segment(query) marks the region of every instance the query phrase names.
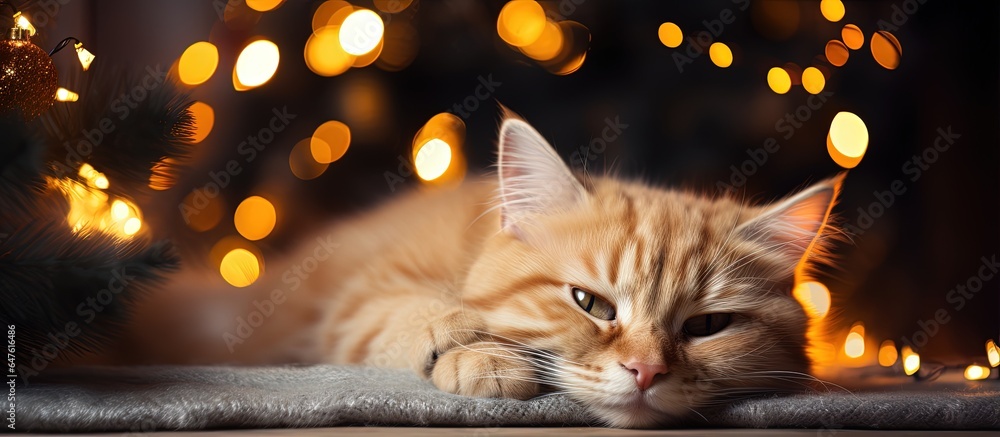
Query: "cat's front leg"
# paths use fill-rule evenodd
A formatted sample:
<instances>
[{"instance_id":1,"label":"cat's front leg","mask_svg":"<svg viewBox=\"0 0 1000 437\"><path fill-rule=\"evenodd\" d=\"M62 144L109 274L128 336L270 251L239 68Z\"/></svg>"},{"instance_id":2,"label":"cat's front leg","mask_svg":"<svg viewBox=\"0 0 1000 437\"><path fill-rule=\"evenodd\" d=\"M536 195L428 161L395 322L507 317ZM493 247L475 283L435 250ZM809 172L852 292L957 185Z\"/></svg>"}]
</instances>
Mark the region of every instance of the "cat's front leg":
<instances>
[{"instance_id":1,"label":"cat's front leg","mask_svg":"<svg viewBox=\"0 0 1000 437\"><path fill-rule=\"evenodd\" d=\"M494 341L483 329L483 324L477 316L459 310L455 310L429 323L415 346L413 358L414 370L428 378L441 390L460 395L476 397L526 399L536 396L539 392L539 386L531 360L504 343Z\"/></svg>"}]
</instances>

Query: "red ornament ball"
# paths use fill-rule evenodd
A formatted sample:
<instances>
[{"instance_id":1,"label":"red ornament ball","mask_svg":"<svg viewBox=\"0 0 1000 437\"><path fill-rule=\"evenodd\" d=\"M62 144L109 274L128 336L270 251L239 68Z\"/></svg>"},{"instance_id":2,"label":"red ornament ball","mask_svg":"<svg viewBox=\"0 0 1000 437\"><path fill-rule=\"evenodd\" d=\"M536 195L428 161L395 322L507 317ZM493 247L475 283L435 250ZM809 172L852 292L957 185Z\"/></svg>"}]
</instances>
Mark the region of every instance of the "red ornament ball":
<instances>
[{"instance_id":1,"label":"red ornament ball","mask_svg":"<svg viewBox=\"0 0 1000 437\"><path fill-rule=\"evenodd\" d=\"M20 112L26 121L39 116L53 104L58 86L56 69L49 55L36 45L29 41L15 40L2 40L0 44L0 114L6 115L11 113Z\"/></svg>"}]
</instances>

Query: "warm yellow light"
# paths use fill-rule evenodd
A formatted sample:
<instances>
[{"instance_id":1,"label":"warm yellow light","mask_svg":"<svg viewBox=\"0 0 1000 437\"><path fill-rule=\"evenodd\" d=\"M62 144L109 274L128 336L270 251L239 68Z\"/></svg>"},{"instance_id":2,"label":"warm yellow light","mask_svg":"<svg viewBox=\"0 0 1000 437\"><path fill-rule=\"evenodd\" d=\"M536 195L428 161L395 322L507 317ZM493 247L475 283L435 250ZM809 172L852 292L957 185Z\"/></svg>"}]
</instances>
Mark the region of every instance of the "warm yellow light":
<instances>
[{"instance_id":1,"label":"warm yellow light","mask_svg":"<svg viewBox=\"0 0 1000 437\"><path fill-rule=\"evenodd\" d=\"M920 369L920 356L908 346L904 345L901 350L901 354L903 362L904 371L906 375L913 375Z\"/></svg>"},{"instance_id":2,"label":"warm yellow light","mask_svg":"<svg viewBox=\"0 0 1000 437\"><path fill-rule=\"evenodd\" d=\"M985 379L990 376L990 368L978 365L973 364L968 366L965 370L964 375L966 379L972 381L977 380L981 380Z\"/></svg>"},{"instance_id":3,"label":"warm yellow light","mask_svg":"<svg viewBox=\"0 0 1000 437\"><path fill-rule=\"evenodd\" d=\"M349 147L351 139L351 133L349 127L340 121L332 120L324 123L317 128L313 134L310 149L313 157L318 163L325 164L331 163L341 158L346 152Z\"/></svg>"},{"instance_id":4,"label":"warm yellow light","mask_svg":"<svg viewBox=\"0 0 1000 437\"><path fill-rule=\"evenodd\" d=\"M266 12L272 10L276 8L283 3L284 0L246 0L246 4L252 9L261 12Z\"/></svg>"},{"instance_id":5,"label":"warm yellow light","mask_svg":"<svg viewBox=\"0 0 1000 437\"><path fill-rule=\"evenodd\" d=\"M451 146L443 140L437 138L433 138L426 142L417 150L414 162L417 175L422 179L428 181L434 180L438 178L446 172L451 162L452 156Z\"/></svg>"},{"instance_id":6,"label":"warm yellow light","mask_svg":"<svg viewBox=\"0 0 1000 437\"><path fill-rule=\"evenodd\" d=\"M864 326L857 322L851 329L845 341L844 350L845 355L851 358L857 358L863 356L865 351Z\"/></svg>"},{"instance_id":7,"label":"warm yellow light","mask_svg":"<svg viewBox=\"0 0 1000 437\"><path fill-rule=\"evenodd\" d=\"M128 205L124 201L120 200L116 200L112 203L111 210L111 215L112 219L116 220L122 220L128 217L130 213Z\"/></svg>"},{"instance_id":8,"label":"warm yellow light","mask_svg":"<svg viewBox=\"0 0 1000 437\"><path fill-rule=\"evenodd\" d=\"M834 22L840 21L845 14L846 10L844 5L841 0L822 0L820 3L820 7L823 17L829 21Z\"/></svg>"},{"instance_id":9,"label":"warm yellow light","mask_svg":"<svg viewBox=\"0 0 1000 437\"><path fill-rule=\"evenodd\" d=\"M273 205L265 198L258 196L251 196L246 199L238 206L234 215L234 223L238 232L245 238L249 240L254 241L262 239L269 235L274 228L276 223L276 211Z\"/></svg>"},{"instance_id":10,"label":"warm yellow light","mask_svg":"<svg viewBox=\"0 0 1000 437\"><path fill-rule=\"evenodd\" d=\"M791 79L789 74L784 68L778 67L772 67L767 74L767 81L770 88L773 91L778 94L785 94L791 89Z\"/></svg>"},{"instance_id":11,"label":"warm yellow light","mask_svg":"<svg viewBox=\"0 0 1000 437\"><path fill-rule=\"evenodd\" d=\"M34 36L37 32L35 28L25 16L20 12L16 12L13 17L15 21L16 26L28 32L29 36Z\"/></svg>"},{"instance_id":12,"label":"warm yellow light","mask_svg":"<svg viewBox=\"0 0 1000 437\"><path fill-rule=\"evenodd\" d=\"M343 21L354 9L351 4L343 0L328 0L319 5L312 17L312 29L314 32L324 27L332 25L339 26Z\"/></svg>"},{"instance_id":13,"label":"warm yellow light","mask_svg":"<svg viewBox=\"0 0 1000 437\"><path fill-rule=\"evenodd\" d=\"M721 42L714 42L709 48L709 54L710 58L715 65L722 68L727 68L733 63L733 55L731 49L725 44Z\"/></svg>"},{"instance_id":14,"label":"warm yellow light","mask_svg":"<svg viewBox=\"0 0 1000 437\"><path fill-rule=\"evenodd\" d=\"M126 236L130 236L136 234L140 230L141 226L141 220L137 218L133 217L126 220L123 226L123 232Z\"/></svg>"},{"instance_id":15,"label":"warm yellow light","mask_svg":"<svg viewBox=\"0 0 1000 437\"><path fill-rule=\"evenodd\" d=\"M266 40L257 40L246 46L241 52L237 59L234 71L237 86L246 89L253 88L262 85L272 78L278 67L280 56L278 47L273 42Z\"/></svg>"},{"instance_id":16,"label":"warm yellow light","mask_svg":"<svg viewBox=\"0 0 1000 437\"><path fill-rule=\"evenodd\" d=\"M849 57L849 52L847 46L842 42L838 40L830 40L825 47L825 55L828 61L833 65L839 67L843 66L847 61Z\"/></svg>"},{"instance_id":17,"label":"warm yellow light","mask_svg":"<svg viewBox=\"0 0 1000 437\"><path fill-rule=\"evenodd\" d=\"M683 35L681 29L677 24L670 22L665 22L658 27L658 36L661 43L667 47L672 48L678 47L683 42Z\"/></svg>"},{"instance_id":18,"label":"warm yellow light","mask_svg":"<svg viewBox=\"0 0 1000 437\"><path fill-rule=\"evenodd\" d=\"M148 187L154 190L161 191L171 188L176 182L177 168L178 162L171 157L164 157L152 166Z\"/></svg>"},{"instance_id":19,"label":"warm yellow light","mask_svg":"<svg viewBox=\"0 0 1000 437\"><path fill-rule=\"evenodd\" d=\"M84 48L82 43L78 43L74 46L76 50L78 58L84 71L87 71L94 60L96 56Z\"/></svg>"},{"instance_id":20,"label":"warm yellow light","mask_svg":"<svg viewBox=\"0 0 1000 437\"><path fill-rule=\"evenodd\" d=\"M215 72L218 66L219 56L216 46L209 42L201 41L189 46L183 53L178 62L178 71L179 79L185 84L194 86L206 82Z\"/></svg>"},{"instance_id":21,"label":"warm yellow light","mask_svg":"<svg viewBox=\"0 0 1000 437\"><path fill-rule=\"evenodd\" d=\"M198 143L204 140L210 133L214 126L214 111L212 107L204 102L196 101L188 108L194 119L194 132L191 138L192 142Z\"/></svg>"},{"instance_id":22,"label":"warm yellow light","mask_svg":"<svg viewBox=\"0 0 1000 437\"><path fill-rule=\"evenodd\" d=\"M817 318L823 318L829 311L831 304L831 299L830 292L824 284L812 281L798 283L793 290L793 295L796 299L804 308L810 316Z\"/></svg>"},{"instance_id":23,"label":"warm yellow light","mask_svg":"<svg viewBox=\"0 0 1000 437\"><path fill-rule=\"evenodd\" d=\"M865 39L864 34L858 26L853 24L846 24L843 28L841 32L842 39L847 47L853 50L858 50L863 46Z\"/></svg>"},{"instance_id":24,"label":"warm yellow light","mask_svg":"<svg viewBox=\"0 0 1000 437\"><path fill-rule=\"evenodd\" d=\"M341 46L339 38L340 25L332 25L320 28L310 36L306 43L304 54L307 67L316 74L326 77L336 76L347 71L355 61L356 57L347 53Z\"/></svg>"},{"instance_id":25,"label":"warm yellow light","mask_svg":"<svg viewBox=\"0 0 1000 437\"><path fill-rule=\"evenodd\" d=\"M564 35L558 24L551 22L547 22L541 35L534 42L523 47L521 47L521 51L527 56L538 61L548 61L553 59L560 54L564 43Z\"/></svg>"},{"instance_id":26,"label":"warm yellow light","mask_svg":"<svg viewBox=\"0 0 1000 437\"><path fill-rule=\"evenodd\" d=\"M384 34L384 24L380 16L373 11L366 9L359 9L348 15L341 25L339 33L340 46L350 55L361 56L373 51L380 43Z\"/></svg>"},{"instance_id":27,"label":"warm yellow light","mask_svg":"<svg viewBox=\"0 0 1000 437\"><path fill-rule=\"evenodd\" d=\"M319 163L313 158L312 147L329 147L326 143L321 140L310 137L299 141L292 149L289 156L289 167L292 173L298 178L302 180L311 180L323 174L330 164Z\"/></svg>"},{"instance_id":28,"label":"warm yellow light","mask_svg":"<svg viewBox=\"0 0 1000 437\"><path fill-rule=\"evenodd\" d=\"M870 45L872 54L875 60L883 67L890 70L897 68L901 60L902 50L900 43L889 31L879 31L872 35Z\"/></svg>"},{"instance_id":29,"label":"warm yellow light","mask_svg":"<svg viewBox=\"0 0 1000 437\"><path fill-rule=\"evenodd\" d=\"M991 367L996 367L1000 366L1000 352L996 344L993 340L987 340L986 346L988 361Z\"/></svg>"},{"instance_id":30,"label":"warm yellow light","mask_svg":"<svg viewBox=\"0 0 1000 437\"><path fill-rule=\"evenodd\" d=\"M825 86L825 78L822 72L815 67L807 67L802 73L802 84L804 89L811 94L819 94Z\"/></svg>"},{"instance_id":31,"label":"warm yellow light","mask_svg":"<svg viewBox=\"0 0 1000 437\"><path fill-rule=\"evenodd\" d=\"M56 91L56 100L64 102L73 102L78 101L79 95L76 93L65 88L60 87Z\"/></svg>"},{"instance_id":32,"label":"warm yellow light","mask_svg":"<svg viewBox=\"0 0 1000 437\"><path fill-rule=\"evenodd\" d=\"M220 272L223 278L231 285L238 287L245 287L254 283L258 278L260 274L260 265L256 256L247 249L239 248L229 251L223 258L220 267Z\"/></svg>"},{"instance_id":33,"label":"warm yellow light","mask_svg":"<svg viewBox=\"0 0 1000 437\"><path fill-rule=\"evenodd\" d=\"M827 138L828 151L832 159L839 165L845 168L853 168L859 164L865 153L868 145L869 137L866 125L860 117L850 112L838 112L832 122Z\"/></svg>"},{"instance_id":34,"label":"warm yellow light","mask_svg":"<svg viewBox=\"0 0 1000 437\"><path fill-rule=\"evenodd\" d=\"M898 355L896 347L892 340L884 340L880 346L878 356L878 361L881 366L888 367L892 366L897 361Z\"/></svg>"},{"instance_id":35,"label":"warm yellow light","mask_svg":"<svg viewBox=\"0 0 1000 437\"><path fill-rule=\"evenodd\" d=\"M104 174L96 170L89 164L83 163L77 173L86 181L89 186L101 189L107 189L110 185L108 180Z\"/></svg>"},{"instance_id":36,"label":"warm yellow light","mask_svg":"<svg viewBox=\"0 0 1000 437\"><path fill-rule=\"evenodd\" d=\"M542 34L547 23L543 7L534 0L512 0L505 4L500 13L497 22L497 32L504 41L515 47L523 47L535 42Z\"/></svg>"}]
</instances>

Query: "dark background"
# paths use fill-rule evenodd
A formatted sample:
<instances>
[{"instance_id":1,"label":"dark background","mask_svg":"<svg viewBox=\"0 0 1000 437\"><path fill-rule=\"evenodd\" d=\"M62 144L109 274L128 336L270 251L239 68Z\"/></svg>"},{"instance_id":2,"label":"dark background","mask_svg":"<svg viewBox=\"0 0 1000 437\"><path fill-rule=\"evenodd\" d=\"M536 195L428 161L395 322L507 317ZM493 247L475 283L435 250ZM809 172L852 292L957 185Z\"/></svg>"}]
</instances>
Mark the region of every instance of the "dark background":
<instances>
[{"instance_id":1,"label":"dark background","mask_svg":"<svg viewBox=\"0 0 1000 437\"><path fill-rule=\"evenodd\" d=\"M846 17L836 24L821 18L818 1L753 1L747 10L728 0L698 2L562 0L576 9L564 17L589 27L592 42L583 68L567 76L555 76L510 48L497 36L496 19L504 1L419 1L393 18L411 20L419 32L419 55L405 70L390 73L371 66L328 79L309 72L302 55L313 11L322 2L290 0L242 29L228 28L215 10L223 0L130 1L122 0L27 1L22 7L41 29L39 44L47 48L64 35L78 36L98 56L96 62L113 62L136 72L158 64L167 69L191 43L208 39L220 49L220 67L210 81L191 90L191 98L209 103L216 111L216 125L175 187L139 201L154 235L177 239L190 263L208 262L205 255L215 241L236 234L230 215L242 198L264 194L279 208L275 233L257 244L266 258L277 257L299 237L321 224L395 194L383 175L398 168L397 156L408 156L414 133L431 117L472 95L482 76L503 84L467 118L466 153L471 173L488 171L492 161L500 102L529 119L567 158L601 134L606 118L618 118L629 127L589 167L593 171L611 170L664 185L689 187L711 193L764 142L773 136L780 145L737 192L759 201L770 200L841 170L827 155L825 139L831 118L839 111L852 111L865 121L870 135L869 150L860 165L848 173L837 212L845 223L858 224L859 208L867 209L899 178L906 188L867 231L837 249L841 267L822 277L833 293L833 316L844 326L861 319L872 337L896 339L911 335L941 307L953 317L922 351L925 357L946 361L958 356L982 357L984 340L999 335L1000 278L989 281L960 312L946 300L947 292L977 273L982 257L1000 253L998 153L998 3L959 3L940 0L846 1ZM210 181L208 174L235 157L238 143L267 124L273 108L286 107L298 117L224 192L225 218L212 230L199 234L184 227L177 205L192 190ZM351 126L353 137L348 153L317 179L300 182L288 170L288 151L321 123L334 118ZM787 139L774 123L806 103L809 96L799 85L783 96L770 91L764 78L769 68L790 62L802 67L824 64L831 74L824 89L834 94ZM731 45L737 58L731 68L717 68L704 53L679 70L672 56L684 50L664 47L657 39L657 27L664 21L676 22L689 37L705 29L704 20L716 20L724 9L731 9L735 18L716 39ZM251 36L263 36L279 44L282 60L270 83L245 93L232 90L231 70L239 51ZM823 46L848 23L859 25L867 42L841 69L822 63ZM892 24L904 56L897 70L884 69L873 60L868 43L880 20ZM932 145L939 128L950 128L962 137L915 181L902 171L903 164ZM72 54L56 56L61 72L74 68ZM417 188L421 182L413 175L394 188ZM372 9L371 0L351 2ZM561 3L551 2L545 6L557 12ZM894 12L905 4L911 15Z\"/></svg>"}]
</instances>

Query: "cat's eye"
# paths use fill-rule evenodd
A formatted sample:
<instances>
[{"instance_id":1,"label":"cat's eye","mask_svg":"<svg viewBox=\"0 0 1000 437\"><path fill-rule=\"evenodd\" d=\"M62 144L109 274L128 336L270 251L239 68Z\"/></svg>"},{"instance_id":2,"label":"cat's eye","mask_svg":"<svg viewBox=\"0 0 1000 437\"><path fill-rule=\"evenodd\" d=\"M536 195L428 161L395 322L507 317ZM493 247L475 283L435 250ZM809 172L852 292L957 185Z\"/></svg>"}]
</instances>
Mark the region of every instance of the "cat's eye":
<instances>
[{"instance_id":1,"label":"cat's eye","mask_svg":"<svg viewBox=\"0 0 1000 437\"><path fill-rule=\"evenodd\" d=\"M685 321L683 328L684 333L690 336L699 337L712 335L727 327L732 322L732 314L726 313L714 313L712 314L705 314L692 317Z\"/></svg>"},{"instance_id":2,"label":"cat's eye","mask_svg":"<svg viewBox=\"0 0 1000 437\"><path fill-rule=\"evenodd\" d=\"M577 287L573 287L571 291L573 299L584 311L597 318L603 320L614 320L616 315L614 307L607 301L591 293Z\"/></svg>"}]
</instances>

